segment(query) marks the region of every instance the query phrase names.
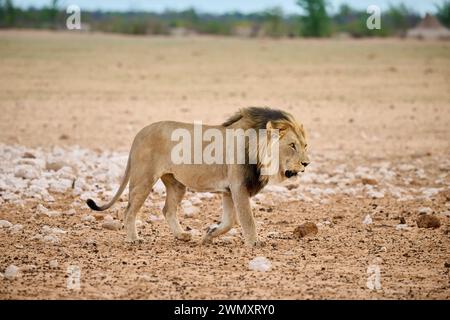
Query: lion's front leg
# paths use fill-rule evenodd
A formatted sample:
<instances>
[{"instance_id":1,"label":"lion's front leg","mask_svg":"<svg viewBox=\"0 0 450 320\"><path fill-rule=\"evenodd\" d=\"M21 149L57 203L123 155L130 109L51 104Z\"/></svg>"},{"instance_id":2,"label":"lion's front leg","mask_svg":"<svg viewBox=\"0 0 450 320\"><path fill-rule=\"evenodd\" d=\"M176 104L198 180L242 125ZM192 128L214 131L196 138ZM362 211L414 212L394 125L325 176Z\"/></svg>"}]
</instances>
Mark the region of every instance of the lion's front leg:
<instances>
[{"instance_id":1,"label":"lion's front leg","mask_svg":"<svg viewBox=\"0 0 450 320\"><path fill-rule=\"evenodd\" d=\"M235 224L237 220L234 205L231 194L223 194L222 198L222 202L223 210L222 219L219 225L213 226L208 229L207 233L203 239L203 243L209 243L213 238L223 234L229 231Z\"/></svg>"},{"instance_id":2,"label":"lion's front leg","mask_svg":"<svg viewBox=\"0 0 450 320\"><path fill-rule=\"evenodd\" d=\"M261 244L259 240L257 235L255 221L252 212L250 201L250 196L247 190L244 186L240 185L231 189L232 193L232 198L234 203L238 218L242 228L246 244L249 246L260 246Z\"/></svg>"}]
</instances>

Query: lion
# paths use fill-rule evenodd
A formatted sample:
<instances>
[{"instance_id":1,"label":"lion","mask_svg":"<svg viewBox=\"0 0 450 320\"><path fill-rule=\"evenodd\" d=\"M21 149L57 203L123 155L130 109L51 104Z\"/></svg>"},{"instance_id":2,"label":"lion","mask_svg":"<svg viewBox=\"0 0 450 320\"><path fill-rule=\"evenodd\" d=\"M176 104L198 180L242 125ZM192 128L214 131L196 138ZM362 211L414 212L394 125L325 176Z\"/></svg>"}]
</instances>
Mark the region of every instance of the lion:
<instances>
[{"instance_id":1,"label":"lion","mask_svg":"<svg viewBox=\"0 0 450 320\"><path fill-rule=\"evenodd\" d=\"M166 198L163 213L171 231L177 240L191 241L191 234L183 230L178 221L177 210L187 189L198 192L209 192L222 194L222 218L219 224L208 228L201 243L210 243L212 239L228 232L236 223L240 222L245 242L249 246L257 246L261 244L258 238L255 221L252 212L250 199L259 192L271 181L279 182L291 178L304 171L310 162L307 152L306 134L303 125L299 124L290 113L266 107L249 107L241 109L221 125L203 125L203 129L212 129L220 131L224 136L227 129L266 129L267 135L276 133L278 144L278 168L272 175L261 175L264 166L259 156L256 162L199 164L173 163L171 156L176 143L172 138L173 131L181 129L193 134L194 124L170 121L162 121L151 124L141 130L136 136L131 147L124 177L117 192L109 203L99 207L92 199L87 199L87 204L92 210L103 211L111 207L120 197L129 181L129 199L124 218L127 242L136 242L141 240L138 236L136 228L136 216L157 180L161 179L166 188ZM247 141L245 147L248 152Z\"/></svg>"}]
</instances>

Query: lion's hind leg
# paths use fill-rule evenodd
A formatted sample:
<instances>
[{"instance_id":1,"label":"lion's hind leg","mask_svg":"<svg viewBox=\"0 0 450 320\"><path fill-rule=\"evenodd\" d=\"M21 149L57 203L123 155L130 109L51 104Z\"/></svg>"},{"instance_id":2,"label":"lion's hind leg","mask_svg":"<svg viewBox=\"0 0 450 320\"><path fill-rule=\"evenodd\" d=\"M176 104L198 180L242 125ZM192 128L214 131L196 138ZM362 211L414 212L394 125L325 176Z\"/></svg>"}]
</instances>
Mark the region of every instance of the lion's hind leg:
<instances>
[{"instance_id":1,"label":"lion's hind leg","mask_svg":"<svg viewBox=\"0 0 450 320\"><path fill-rule=\"evenodd\" d=\"M230 194L223 194L222 198L223 206L223 210L222 219L219 225L213 226L208 229L207 233L204 237L202 242L205 244L211 242L213 238L221 235L229 231L235 224L237 220L236 216L236 212L234 207L234 203Z\"/></svg>"},{"instance_id":2,"label":"lion's hind leg","mask_svg":"<svg viewBox=\"0 0 450 320\"><path fill-rule=\"evenodd\" d=\"M163 209L163 213L165 217L171 231L177 239L185 241L189 241L191 238L191 234L183 230L179 223L177 215L177 211L180 203L186 191L186 187L184 185L174 178L174 176L170 174L167 174L163 176L162 175L161 179L166 187L166 198L165 205Z\"/></svg>"},{"instance_id":3,"label":"lion's hind leg","mask_svg":"<svg viewBox=\"0 0 450 320\"><path fill-rule=\"evenodd\" d=\"M125 215L125 226L127 235L126 238L127 242L137 242L141 239L138 236L136 228L136 217L140 209L144 203L157 179L156 177L148 177L147 179L145 175L140 177L132 176L130 180L129 193L129 203Z\"/></svg>"}]
</instances>

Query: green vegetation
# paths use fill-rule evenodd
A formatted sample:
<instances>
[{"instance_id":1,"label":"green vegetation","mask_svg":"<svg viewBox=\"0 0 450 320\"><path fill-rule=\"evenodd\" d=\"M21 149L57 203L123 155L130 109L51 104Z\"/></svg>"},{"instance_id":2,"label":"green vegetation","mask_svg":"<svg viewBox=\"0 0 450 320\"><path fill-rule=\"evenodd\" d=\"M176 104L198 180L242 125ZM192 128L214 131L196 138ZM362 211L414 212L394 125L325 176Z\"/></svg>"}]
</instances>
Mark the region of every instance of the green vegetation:
<instances>
[{"instance_id":1,"label":"green vegetation","mask_svg":"<svg viewBox=\"0 0 450 320\"><path fill-rule=\"evenodd\" d=\"M442 23L447 27L450 28L450 2L449 0L445 0L441 5L436 4L437 13L436 15L441 22Z\"/></svg>"},{"instance_id":2,"label":"green vegetation","mask_svg":"<svg viewBox=\"0 0 450 320\"><path fill-rule=\"evenodd\" d=\"M403 4L391 5L382 15L381 30L369 30L366 26L366 21L369 15L365 10L357 10L344 3L331 15L328 0L296 0L297 4L302 11L301 15L286 15L280 7L271 8L263 12L244 14L237 12L232 12L224 14L215 14L199 13L193 9L181 11L166 11L162 13L142 12L102 12L98 11L82 12L81 22L92 31L98 31L142 35L148 34L167 35L173 33L185 34L190 33L221 35L266 36L275 38L304 36L309 37L326 37L341 33L345 33L355 37L388 36L404 34L406 30L416 25L421 18L416 12ZM27 9L15 7L12 0L0 0L0 28L26 28L65 29L66 9L61 7L58 0L50 0L48 6L38 9L31 7ZM436 5L436 15L445 26L450 27L450 1L444 0Z\"/></svg>"},{"instance_id":3,"label":"green vegetation","mask_svg":"<svg viewBox=\"0 0 450 320\"><path fill-rule=\"evenodd\" d=\"M302 33L304 36L311 37L324 37L330 35L330 19L327 13L326 8L327 4L325 0L297 0L297 4L306 12L301 18L303 24Z\"/></svg>"}]
</instances>

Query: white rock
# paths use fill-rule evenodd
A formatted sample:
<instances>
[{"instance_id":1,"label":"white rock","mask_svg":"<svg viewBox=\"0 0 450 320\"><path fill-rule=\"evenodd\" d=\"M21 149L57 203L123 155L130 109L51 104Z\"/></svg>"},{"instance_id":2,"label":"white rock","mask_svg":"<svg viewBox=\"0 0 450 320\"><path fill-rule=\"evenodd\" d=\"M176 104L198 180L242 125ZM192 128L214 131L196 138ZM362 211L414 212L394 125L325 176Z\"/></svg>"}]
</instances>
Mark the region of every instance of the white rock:
<instances>
[{"instance_id":1,"label":"white rock","mask_svg":"<svg viewBox=\"0 0 450 320\"><path fill-rule=\"evenodd\" d=\"M149 220L152 222L159 222L164 220L165 219L161 216L159 216L151 214L149 216Z\"/></svg>"},{"instance_id":2,"label":"white rock","mask_svg":"<svg viewBox=\"0 0 450 320\"><path fill-rule=\"evenodd\" d=\"M82 216L81 221L86 222L92 222L96 221L95 217L94 216L85 214L85 215Z\"/></svg>"},{"instance_id":3,"label":"white rock","mask_svg":"<svg viewBox=\"0 0 450 320\"><path fill-rule=\"evenodd\" d=\"M373 190L369 190L367 193L369 197L373 198L374 199L379 199L384 198L384 193L382 192L377 191Z\"/></svg>"},{"instance_id":4,"label":"white rock","mask_svg":"<svg viewBox=\"0 0 450 320\"><path fill-rule=\"evenodd\" d=\"M14 234L18 233L23 230L23 225L19 224L17 224L13 225L10 229L10 231L13 235Z\"/></svg>"},{"instance_id":5,"label":"white rock","mask_svg":"<svg viewBox=\"0 0 450 320\"><path fill-rule=\"evenodd\" d=\"M31 240L43 240L43 235L41 234L38 234L34 235L34 236L29 239Z\"/></svg>"},{"instance_id":6,"label":"white rock","mask_svg":"<svg viewBox=\"0 0 450 320\"><path fill-rule=\"evenodd\" d=\"M38 206L36 208L38 212L38 213L47 214L49 210L49 209L42 205L43 204L38 204Z\"/></svg>"},{"instance_id":7,"label":"white rock","mask_svg":"<svg viewBox=\"0 0 450 320\"><path fill-rule=\"evenodd\" d=\"M189 231L192 236L200 236L202 235L202 231L201 233L198 229L192 229Z\"/></svg>"},{"instance_id":8,"label":"white rock","mask_svg":"<svg viewBox=\"0 0 450 320\"><path fill-rule=\"evenodd\" d=\"M199 208L192 206L188 207L183 207L183 211L185 216L187 217L191 217L198 213L199 212Z\"/></svg>"},{"instance_id":9,"label":"white rock","mask_svg":"<svg viewBox=\"0 0 450 320\"><path fill-rule=\"evenodd\" d=\"M121 224L119 221L105 221L104 223L103 221L102 227L106 229L115 231L120 230L122 225Z\"/></svg>"},{"instance_id":10,"label":"white rock","mask_svg":"<svg viewBox=\"0 0 450 320\"><path fill-rule=\"evenodd\" d=\"M428 214L432 212L433 210L431 208L427 207L421 207L418 209L418 213L421 214Z\"/></svg>"},{"instance_id":11,"label":"white rock","mask_svg":"<svg viewBox=\"0 0 450 320\"><path fill-rule=\"evenodd\" d=\"M49 235L45 235L42 239L42 241L47 243L56 244L60 243L60 240L56 235L52 234L47 234Z\"/></svg>"},{"instance_id":12,"label":"white rock","mask_svg":"<svg viewBox=\"0 0 450 320\"><path fill-rule=\"evenodd\" d=\"M153 187L153 191L157 193L162 196L163 195L165 194L166 190L164 183L163 183L159 178Z\"/></svg>"},{"instance_id":13,"label":"white rock","mask_svg":"<svg viewBox=\"0 0 450 320\"><path fill-rule=\"evenodd\" d=\"M59 265L57 260L52 260L48 262L50 263L49 264L50 268L54 269L58 268L58 264Z\"/></svg>"},{"instance_id":14,"label":"white rock","mask_svg":"<svg viewBox=\"0 0 450 320\"><path fill-rule=\"evenodd\" d=\"M254 271L265 272L271 270L271 268L272 266L270 261L265 257L260 256L253 259L249 262L249 269Z\"/></svg>"},{"instance_id":15,"label":"white rock","mask_svg":"<svg viewBox=\"0 0 450 320\"><path fill-rule=\"evenodd\" d=\"M76 214L76 210L72 208L73 209L67 210L69 211L64 212L65 215L72 216Z\"/></svg>"},{"instance_id":16,"label":"white rock","mask_svg":"<svg viewBox=\"0 0 450 320\"><path fill-rule=\"evenodd\" d=\"M66 234L67 232L62 229L55 227L53 227L53 228L46 225L45 224L42 228L42 233L45 234Z\"/></svg>"},{"instance_id":17,"label":"white rock","mask_svg":"<svg viewBox=\"0 0 450 320\"><path fill-rule=\"evenodd\" d=\"M16 177L30 180L39 178L40 173L39 172L37 169L30 165L20 165L15 168L14 175Z\"/></svg>"},{"instance_id":18,"label":"white rock","mask_svg":"<svg viewBox=\"0 0 450 320\"><path fill-rule=\"evenodd\" d=\"M114 221L114 219L111 215L107 214L109 215L105 215L103 219L105 221Z\"/></svg>"},{"instance_id":19,"label":"white rock","mask_svg":"<svg viewBox=\"0 0 450 320\"><path fill-rule=\"evenodd\" d=\"M51 192L60 193L64 193L69 189L71 189L73 182L73 180L62 178L64 179L55 180L50 183L50 185L49 189Z\"/></svg>"},{"instance_id":20,"label":"white rock","mask_svg":"<svg viewBox=\"0 0 450 320\"><path fill-rule=\"evenodd\" d=\"M431 198L438 194L442 189L440 188L423 188L422 190L423 196L427 198Z\"/></svg>"},{"instance_id":21,"label":"white rock","mask_svg":"<svg viewBox=\"0 0 450 320\"><path fill-rule=\"evenodd\" d=\"M239 231L235 228L233 228L229 230L228 233L229 235L234 236L238 235L239 233Z\"/></svg>"},{"instance_id":22,"label":"white rock","mask_svg":"<svg viewBox=\"0 0 450 320\"><path fill-rule=\"evenodd\" d=\"M195 215L195 214L199 212L199 208L192 205L191 201L187 200L183 200L181 204L181 206L186 217L191 217Z\"/></svg>"},{"instance_id":23,"label":"white rock","mask_svg":"<svg viewBox=\"0 0 450 320\"><path fill-rule=\"evenodd\" d=\"M13 280L19 276L19 271L20 271L19 267L16 266L12 264L8 266L4 272L4 277L9 280Z\"/></svg>"},{"instance_id":24,"label":"white rock","mask_svg":"<svg viewBox=\"0 0 450 320\"><path fill-rule=\"evenodd\" d=\"M201 199L209 199L214 198L214 194L213 193L205 192L200 192L202 193L197 193L197 196Z\"/></svg>"},{"instance_id":25,"label":"white rock","mask_svg":"<svg viewBox=\"0 0 450 320\"><path fill-rule=\"evenodd\" d=\"M398 230L406 230L410 229L408 225L406 224L400 224L396 225L395 229Z\"/></svg>"},{"instance_id":26,"label":"white rock","mask_svg":"<svg viewBox=\"0 0 450 320\"><path fill-rule=\"evenodd\" d=\"M194 205L199 205L203 202L202 201L199 197L193 196L189 198L189 201Z\"/></svg>"},{"instance_id":27,"label":"white rock","mask_svg":"<svg viewBox=\"0 0 450 320\"><path fill-rule=\"evenodd\" d=\"M366 225L369 225L373 223L373 221L370 215L368 214L367 214L364 219L362 223Z\"/></svg>"},{"instance_id":28,"label":"white rock","mask_svg":"<svg viewBox=\"0 0 450 320\"><path fill-rule=\"evenodd\" d=\"M12 227L13 224L6 220L0 220L0 228L8 228Z\"/></svg>"}]
</instances>

